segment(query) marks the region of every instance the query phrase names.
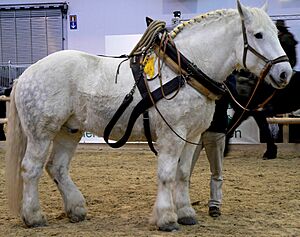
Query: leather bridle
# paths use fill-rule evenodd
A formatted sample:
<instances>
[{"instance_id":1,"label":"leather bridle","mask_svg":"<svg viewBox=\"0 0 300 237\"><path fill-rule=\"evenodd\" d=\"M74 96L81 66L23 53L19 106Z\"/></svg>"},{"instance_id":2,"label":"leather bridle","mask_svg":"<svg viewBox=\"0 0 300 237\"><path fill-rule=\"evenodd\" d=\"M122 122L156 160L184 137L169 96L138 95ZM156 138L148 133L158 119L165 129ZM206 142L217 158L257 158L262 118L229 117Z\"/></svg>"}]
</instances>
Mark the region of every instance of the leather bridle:
<instances>
[{"instance_id":1,"label":"leather bridle","mask_svg":"<svg viewBox=\"0 0 300 237\"><path fill-rule=\"evenodd\" d=\"M243 39L244 43L243 56L243 66L247 69L248 69L246 63L248 49L251 52L260 59L265 62L265 64L262 70L259 75L257 83L251 95L247 104L243 110L247 110L247 108L251 101L258 87L262 80L266 77L270 70L272 66L278 63L285 62L289 62L289 58L285 55L280 56L274 59L269 59L264 56L252 47L248 42L246 29L244 15L240 7L240 13L242 29Z\"/></svg>"},{"instance_id":2,"label":"leather bridle","mask_svg":"<svg viewBox=\"0 0 300 237\"><path fill-rule=\"evenodd\" d=\"M278 63L285 62L289 62L289 58L285 55L279 56L278 58L274 59L269 59L264 56L252 47L248 42L246 29L245 25L243 12L241 10L241 21L243 37L244 42L243 57L243 66L247 69L248 69L246 65L247 54L248 50L251 52L260 59L264 61L266 63L260 74L259 81L263 80L266 76L270 70L272 66Z\"/></svg>"},{"instance_id":3,"label":"leather bridle","mask_svg":"<svg viewBox=\"0 0 300 237\"><path fill-rule=\"evenodd\" d=\"M267 58L260 53L251 46L248 42L246 29L245 24L244 15L241 9L240 13L242 29L243 39L244 43L243 56L243 64L244 68L249 70L247 67L246 62L248 50L251 52L260 59L265 62L264 68L262 70L259 77L255 87L245 107L240 104L234 97L230 92L230 91L227 86L227 89L231 97L235 102L237 105L243 109L243 111L240 116L236 122L227 132L227 134L231 132L232 128L237 124L242 117L243 115L246 111L250 111L248 107L254 96L258 87L262 80L266 77L270 70L272 66L278 63L285 62L289 62L289 58L285 55L279 56L278 58L272 59L271 60ZM264 102L260 104L258 108L254 110L261 110L264 105L272 98L275 93L275 90ZM225 86L227 85L224 82Z\"/></svg>"}]
</instances>

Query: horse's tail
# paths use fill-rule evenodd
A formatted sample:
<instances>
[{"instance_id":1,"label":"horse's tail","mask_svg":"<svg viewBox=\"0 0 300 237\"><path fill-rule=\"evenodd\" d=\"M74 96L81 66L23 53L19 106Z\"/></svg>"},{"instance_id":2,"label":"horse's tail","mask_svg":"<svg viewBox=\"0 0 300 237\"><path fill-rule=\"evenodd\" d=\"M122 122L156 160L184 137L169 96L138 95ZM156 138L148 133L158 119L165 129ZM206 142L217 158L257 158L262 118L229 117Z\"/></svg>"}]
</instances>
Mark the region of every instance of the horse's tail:
<instances>
[{"instance_id":1,"label":"horse's tail","mask_svg":"<svg viewBox=\"0 0 300 237\"><path fill-rule=\"evenodd\" d=\"M6 145L7 143L5 160L6 162L6 171L5 169L6 177L6 181L8 197L8 201L9 207L13 214L19 215L21 208L21 204L23 189L23 180L21 174L21 165L26 149L27 140L22 128L18 112L16 107L15 100L15 91L17 83L17 80L16 80L12 91L10 97L10 104L8 120L7 125L7 138Z\"/></svg>"}]
</instances>

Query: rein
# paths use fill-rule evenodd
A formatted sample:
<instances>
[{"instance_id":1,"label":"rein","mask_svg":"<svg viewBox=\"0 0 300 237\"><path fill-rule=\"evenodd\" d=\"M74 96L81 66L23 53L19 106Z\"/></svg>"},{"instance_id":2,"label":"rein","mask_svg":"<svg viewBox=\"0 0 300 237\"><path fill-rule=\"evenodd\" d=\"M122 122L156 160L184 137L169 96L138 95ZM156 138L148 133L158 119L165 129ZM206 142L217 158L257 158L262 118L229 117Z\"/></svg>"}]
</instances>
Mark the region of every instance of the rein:
<instances>
[{"instance_id":1,"label":"rein","mask_svg":"<svg viewBox=\"0 0 300 237\"><path fill-rule=\"evenodd\" d=\"M251 102L258 87L260 83L259 83L260 81L259 80L256 84L255 88L252 93L246 105L246 106L241 105L231 92L227 85L224 83L225 88L226 86L227 91L231 98L235 103L237 105L242 109L242 113L241 114L235 123L227 130L226 134L228 134L232 132L232 130L239 122L243 116L245 112L258 111L262 111L262 110L267 103L272 99L276 92L276 90L261 103L254 109L248 109L248 107Z\"/></svg>"}]
</instances>

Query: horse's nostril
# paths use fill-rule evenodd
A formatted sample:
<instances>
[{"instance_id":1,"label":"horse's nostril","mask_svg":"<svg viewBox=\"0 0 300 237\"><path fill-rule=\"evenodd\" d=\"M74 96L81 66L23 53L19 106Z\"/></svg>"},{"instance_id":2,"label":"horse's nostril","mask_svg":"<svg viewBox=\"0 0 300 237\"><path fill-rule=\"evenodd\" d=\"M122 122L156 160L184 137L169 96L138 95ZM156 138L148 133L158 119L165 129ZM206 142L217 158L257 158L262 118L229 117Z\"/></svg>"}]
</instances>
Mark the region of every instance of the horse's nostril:
<instances>
[{"instance_id":1,"label":"horse's nostril","mask_svg":"<svg viewBox=\"0 0 300 237\"><path fill-rule=\"evenodd\" d=\"M282 72L280 75L281 80L282 79L286 79L287 75L286 72Z\"/></svg>"}]
</instances>

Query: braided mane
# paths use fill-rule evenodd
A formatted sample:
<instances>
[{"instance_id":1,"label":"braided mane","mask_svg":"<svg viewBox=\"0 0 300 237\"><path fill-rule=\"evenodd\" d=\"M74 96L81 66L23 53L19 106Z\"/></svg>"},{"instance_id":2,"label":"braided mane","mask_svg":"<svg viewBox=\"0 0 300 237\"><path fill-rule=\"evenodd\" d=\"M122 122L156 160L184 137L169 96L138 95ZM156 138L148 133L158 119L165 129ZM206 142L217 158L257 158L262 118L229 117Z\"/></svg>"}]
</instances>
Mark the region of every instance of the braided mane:
<instances>
[{"instance_id":1,"label":"braided mane","mask_svg":"<svg viewBox=\"0 0 300 237\"><path fill-rule=\"evenodd\" d=\"M194 17L187 21L184 21L178 25L170 32L170 36L174 39L177 35L179 33L188 26L192 26L194 24L202 22L205 23L209 23L213 21L219 20L223 17L225 16L236 15L237 13L237 11L232 9L224 9L220 10L217 10L213 11L203 14Z\"/></svg>"},{"instance_id":2,"label":"braided mane","mask_svg":"<svg viewBox=\"0 0 300 237\"><path fill-rule=\"evenodd\" d=\"M196 16L187 21L184 21L178 25L170 32L170 36L174 39L177 35L179 33L183 30L188 26L190 27L195 24L201 23L204 25L206 25L210 23L216 22L222 19L226 16L233 16L238 14L237 10L233 9L220 9L222 10L217 10ZM258 8L248 8L255 17L254 16L255 22L255 23L254 27L257 28L263 26L270 27L275 31L277 31L275 24L269 24L271 20L271 19L266 20L266 19L263 15L265 14Z\"/></svg>"}]
</instances>

